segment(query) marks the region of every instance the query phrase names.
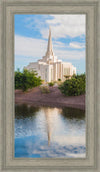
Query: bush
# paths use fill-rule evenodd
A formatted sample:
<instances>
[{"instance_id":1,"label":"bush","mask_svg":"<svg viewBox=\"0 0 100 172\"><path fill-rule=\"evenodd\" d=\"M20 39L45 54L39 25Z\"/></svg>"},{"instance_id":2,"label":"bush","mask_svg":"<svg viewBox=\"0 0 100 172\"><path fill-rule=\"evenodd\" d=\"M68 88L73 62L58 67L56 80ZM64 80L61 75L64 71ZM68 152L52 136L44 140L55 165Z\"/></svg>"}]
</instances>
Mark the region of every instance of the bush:
<instances>
[{"instance_id":1,"label":"bush","mask_svg":"<svg viewBox=\"0 0 100 172\"><path fill-rule=\"evenodd\" d=\"M65 79L70 79L71 77L71 75L64 75Z\"/></svg>"},{"instance_id":2,"label":"bush","mask_svg":"<svg viewBox=\"0 0 100 172\"><path fill-rule=\"evenodd\" d=\"M41 86L40 89L42 93L49 93L50 91L48 86Z\"/></svg>"},{"instance_id":3,"label":"bush","mask_svg":"<svg viewBox=\"0 0 100 172\"><path fill-rule=\"evenodd\" d=\"M66 79L59 87L59 88L64 95L69 96L77 96L85 93L85 74L80 74L82 75L73 75L71 79Z\"/></svg>"},{"instance_id":4,"label":"bush","mask_svg":"<svg viewBox=\"0 0 100 172\"><path fill-rule=\"evenodd\" d=\"M54 83L53 82L49 82L48 85L50 86L54 86Z\"/></svg>"},{"instance_id":5,"label":"bush","mask_svg":"<svg viewBox=\"0 0 100 172\"><path fill-rule=\"evenodd\" d=\"M60 77L58 80L59 81L61 81Z\"/></svg>"},{"instance_id":6,"label":"bush","mask_svg":"<svg viewBox=\"0 0 100 172\"><path fill-rule=\"evenodd\" d=\"M41 85L41 81L42 82L40 77L37 77L37 73L34 71L31 72L25 69L25 70L22 71L24 72L20 72L18 69L15 73L15 89L23 89L21 90L26 91L30 88L31 88Z\"/></svg>"}]
</instances>

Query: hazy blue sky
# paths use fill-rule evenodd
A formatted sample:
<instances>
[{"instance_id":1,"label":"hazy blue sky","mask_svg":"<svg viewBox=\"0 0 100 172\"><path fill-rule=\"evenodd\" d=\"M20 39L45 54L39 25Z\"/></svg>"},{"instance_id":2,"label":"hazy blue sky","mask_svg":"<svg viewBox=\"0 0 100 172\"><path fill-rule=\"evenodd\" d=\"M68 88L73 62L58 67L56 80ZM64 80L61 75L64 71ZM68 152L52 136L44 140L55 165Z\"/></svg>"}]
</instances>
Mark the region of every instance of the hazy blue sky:
<instances>
[{"instance_id":1,"label":"hazy blue sky","mask_svg":"<svg viewBox=\"0 0 100 172\"><path fill-rule=\"evenodd\" d=\"M49 32L49 26L51 27L52 37L53 46L54 54L60 59L67 62L71 62L77 69L77 73L84 73L85 71L85 19L85 15L36 15L32 15L16 14L15 17L15 70L19 67L21 71L22 70L24 66L28 65L30 62L34 62L41 58L45 55L47 47L48 36Z\"/></svg>"}]
</instances>

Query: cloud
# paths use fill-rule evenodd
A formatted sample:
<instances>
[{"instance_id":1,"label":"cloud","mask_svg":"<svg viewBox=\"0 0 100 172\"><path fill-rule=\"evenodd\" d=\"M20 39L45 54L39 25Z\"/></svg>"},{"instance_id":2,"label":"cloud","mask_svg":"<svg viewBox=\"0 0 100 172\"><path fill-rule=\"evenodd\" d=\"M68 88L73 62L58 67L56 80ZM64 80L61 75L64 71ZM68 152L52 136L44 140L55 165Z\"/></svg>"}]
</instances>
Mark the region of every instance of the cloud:
<instances>
[{"instance_id":1,"label":"cloud","mask_svg":"<svg viewBox=\"0 0 100 172\"><path fill-rule=\"evenodd\" d=\"M59 49L55 50L55 54L58 55L59 58L65 61L66 59L66 61L69 60L74 60L85 59L85 51L80 51L72 50L74 51L69 50L71 51L63 50L57 50Z\"/></svg>"},{"instance_id":2,"label":"cloud","mask_svg":"<svg viewBox=\"0 0 100 172\"><path fill-rule=\"evenodd\" d=\"M44 38L48 38L48 31L49 26L51 27L52 31L52 37L56 39L61 38L65 38L66 36L75 37L85 35L85 15L83 14L71 14L73 15L65 14L67 15L63 14L65 15L37 15L26 18L25 22L25 26L32 29L37 30L40 32L42 37Z\"/></svg>"},{"instance_id":3,"label":"cloud","mask_svg":"<svg viewBox=\"0 0 100 172\"><path fill-rule=\"evenodd\" d=\"M27 58L28 56L28 58L33 57L33 61L35 57L35 60L41 58L45 55L47 47L47 42L46 40L30 38L29 37L25 37L17 35L15 35L15 55L18 56L23 56ZM55 55L59 58L63 60L64 58L64 60L71 59L81 59L85 58L85 50L81 51L75 50L67 50L67 46L63 43L56 41L53 42L54 51ZM74 45L75 48L75 44L71 44L70 46L72 46Z\"/></svg>"},{"instance_id":4,"label":"cloud","mask_svg":"<svg viewBox=\"0 0 100 172\"><path fill-rule=\"evenodd\" d=\"M63 38L67 36L74 37L80 36L85 34L85 15L52 15L53 19L50 19L46 20L46 22L50 27L51 25L52 33L52 37L55 38ZM48 29L45 28L44 30L44 28L40 30L41 33L44 38L47 38Z\"/></svg>"},{"instance_id":5,"label":"cloud","mask_svg":"<svg viewBox=\"0 0 100 172\"><path fill-rule=\"evenodd\" d=\"M85 43L72 42L70 42L69 46L72 48L81 49L85 48Z\"/></svg>"},{"instance_id":6,"label":"cloud","mask_svg":"<svg viewBox=\"0 0 100 172\"><path fill-rule=\"evenodd\" d=\"M37 39L26 37L21 36L17 35L15 35L15 55L17 55L29 57L29 56L34 57L41 57L43 54L46 48L46 46L47 42L41 39Z\"/></svg>"}]
</instances>

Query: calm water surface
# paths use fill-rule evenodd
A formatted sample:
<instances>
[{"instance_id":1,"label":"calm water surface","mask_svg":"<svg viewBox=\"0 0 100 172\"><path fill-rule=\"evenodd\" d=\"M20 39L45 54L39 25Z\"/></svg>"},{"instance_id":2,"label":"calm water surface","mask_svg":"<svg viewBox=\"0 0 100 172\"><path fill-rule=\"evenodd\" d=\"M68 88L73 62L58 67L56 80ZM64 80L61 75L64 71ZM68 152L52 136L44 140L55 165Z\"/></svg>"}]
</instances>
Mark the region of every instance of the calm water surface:
<instances>
[{"instance_id":1,"label":"calm water surface","mask_svg":"<svg viewBox=\"0 0 100 172\"><path fill-rule=\"evenodd\" d=\"M34 107L26 105L16 105L15 108L15 157L33 157L37 158L44 157L60 157L77 158L84 157L86 156L85 137L85 111L77 109L69 108L62 108L40 107Z\"/></svg>"}]
</instances>

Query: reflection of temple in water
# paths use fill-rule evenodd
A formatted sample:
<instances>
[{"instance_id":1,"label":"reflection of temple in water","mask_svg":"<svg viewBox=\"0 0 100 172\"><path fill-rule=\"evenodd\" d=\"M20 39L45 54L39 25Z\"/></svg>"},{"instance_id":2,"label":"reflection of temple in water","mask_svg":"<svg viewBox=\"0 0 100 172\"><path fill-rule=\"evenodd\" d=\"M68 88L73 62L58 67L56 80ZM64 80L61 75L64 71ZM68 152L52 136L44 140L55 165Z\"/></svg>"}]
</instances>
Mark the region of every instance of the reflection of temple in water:
<instances>
[{"instance_id":1,"label":"reflection of temple in water","mask_svg":"<svg viewBox=\"0 0 100 172\"><path fill-rule=\"evenodd\" d=\"M46 121L46 125L48 140L48 145L50 145L50 144L52 133L54 130L54 125L56 121L54 120L58 119L55 117L58 116L60 111L61 111L61 109L55 108L44 108L45 117Z\"/></svg>"}]
</instances>

